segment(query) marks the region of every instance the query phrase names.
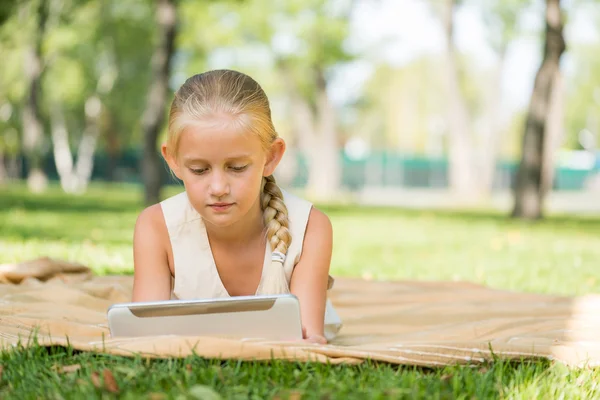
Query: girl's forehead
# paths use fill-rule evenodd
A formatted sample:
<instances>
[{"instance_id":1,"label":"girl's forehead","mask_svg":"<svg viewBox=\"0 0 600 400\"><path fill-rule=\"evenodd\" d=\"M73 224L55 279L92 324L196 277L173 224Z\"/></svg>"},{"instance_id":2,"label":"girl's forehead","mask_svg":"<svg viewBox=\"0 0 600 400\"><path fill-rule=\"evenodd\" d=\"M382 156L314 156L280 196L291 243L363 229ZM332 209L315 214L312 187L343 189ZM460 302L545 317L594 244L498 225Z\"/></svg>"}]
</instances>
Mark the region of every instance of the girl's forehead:
<instances>
[{"instance_id":1,"label":"girl's forehead","mask_svg":"<svg viewBox=\"0 0 600 400\"><path fill-rule=\"evenodd\" d=\"M211 159L228 158L236 157L240 155L251 156L260 155L263 151L261 143L257 135L236 124L220 124L216 125L204 124L189 124L180 134L178 152L181 159L191 159L198 158L207 160Z\"/></svg>"}]
</instances>

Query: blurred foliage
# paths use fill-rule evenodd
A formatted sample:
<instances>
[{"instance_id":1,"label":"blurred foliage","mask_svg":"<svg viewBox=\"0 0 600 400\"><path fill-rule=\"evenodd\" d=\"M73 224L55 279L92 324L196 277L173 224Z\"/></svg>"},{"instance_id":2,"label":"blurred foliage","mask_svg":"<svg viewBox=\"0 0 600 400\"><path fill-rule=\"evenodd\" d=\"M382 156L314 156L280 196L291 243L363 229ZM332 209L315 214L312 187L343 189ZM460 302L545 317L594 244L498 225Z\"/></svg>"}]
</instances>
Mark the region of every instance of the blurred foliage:
<instances>
[{"instance_id":1,"label":"blurred foliage","mask_svg":"<svg viewBox=\"0 0 600 400\"><path fill-rule=\"evenodd\" d=\"M435 138L445 101L439 94L441 64L435 55L417 58L400 68L369 59L370 55L353 53L347 43L352 29L350 18L357 2L349 0L324 1L320 0L178 0L180 24L171 85L173 91L190 75L215 67L239 68L251 74L265 87L277 112L273 114L284 126L289 123L285 80L282 67L293 81L293 86L313 108L320 79L328 86L340 67L357 60L370 63L374 71L358 98L338 107L343 142L347 137L362 136L374 147L393 147L408 153L428 153ZM151 77L149 65L156 39L154 16L155 2L150 0L47 0L49 14L42 47L43 68L41 104L42 118L48 137L53 109L59 108L66 118L71 147L75 148L86 123L85 104L92 95L102 101L101 136L98 148L114 154L139 145L141 141L139 123ZM21 144L21 111L26 89L24 77L24 50L35 28L35 15L23 11L23 4L29 4L33 10L40 0L26 2L3 0L0 9L0 52L3 62L0 71L0 151L8 155L18 154ZM578 133L584 128L597 133L600 127L597 116L600 106L600 42L569 43L566 112L567 147L578 148ZM516 40L533 37L541 44L542 26L529 26L522 16L539 14L543 9L543 1L507 0L461 0L457 7L471 7L479 13L487 29L485 40L500 60ZM475 54L461 53L460 60L462 88L473 119L485 118L484 96L489 96L491 69L478 65ZM521 112L517 110L512 116L505 133L511 140L502 147L515 152L522 129ZM590 0L579 0L569 3L569 14L576 7L596 17L594 27L600 26L600 4ZM440 3L431 1L431 15L441 12Z\"/></svg>"},{"instance_id":2,"label":"blurred foliage","mask_svg":"<svg viewBox=\"0 0 600 400\"><path fill-rule=\"evenodd\" d=\"M573 46L570 50L570 54L579 66L578 73L571 78L566 86L567 95L566 108L565 112L566 116L566 129L568 133L566 145L571 148L581 148L579 141L579 133L585 130L595 134L596 140L596 147L600 146L600 55L597 45L589 45Z\"/></svg>"}]
</instances>

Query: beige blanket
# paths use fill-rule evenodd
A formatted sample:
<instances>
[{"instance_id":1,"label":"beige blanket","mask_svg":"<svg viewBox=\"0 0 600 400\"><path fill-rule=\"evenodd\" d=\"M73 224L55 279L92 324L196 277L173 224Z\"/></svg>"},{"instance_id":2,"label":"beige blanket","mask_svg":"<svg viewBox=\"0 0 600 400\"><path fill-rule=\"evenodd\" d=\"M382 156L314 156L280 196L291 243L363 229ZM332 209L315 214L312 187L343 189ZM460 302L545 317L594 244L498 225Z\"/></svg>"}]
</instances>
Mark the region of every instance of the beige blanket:
<instances>
[{"instance_id":1,"label":"beige blanket","mask_svg":"<svg viewBox=\"0 0 600 400\"><path fill-rule=\"evenodd\" d=\"M522 358L549 358L577 366L600 365L600 296L589 296L577 298L504 291L462 282L378 282L353 279L337 279L330 298L344 322L339 338L327 345L232 340L213 337L155 337L112 340L106 323L106 310L112 303L130 301L132 282L131 276L95 276L85 266L47 259L40 259L25 263L0 265L0 334L0 346L6 348L20 342L24 345L31 344L34 331L40 344L70 345L77 349L128 355L138 353L150 357L183 357L194 353L205 357L227 359L289 359L336 363L356 363L368 359L400 364L431 366L484 361L497 357L507 359Z\"/></svg>"}]
</instances>

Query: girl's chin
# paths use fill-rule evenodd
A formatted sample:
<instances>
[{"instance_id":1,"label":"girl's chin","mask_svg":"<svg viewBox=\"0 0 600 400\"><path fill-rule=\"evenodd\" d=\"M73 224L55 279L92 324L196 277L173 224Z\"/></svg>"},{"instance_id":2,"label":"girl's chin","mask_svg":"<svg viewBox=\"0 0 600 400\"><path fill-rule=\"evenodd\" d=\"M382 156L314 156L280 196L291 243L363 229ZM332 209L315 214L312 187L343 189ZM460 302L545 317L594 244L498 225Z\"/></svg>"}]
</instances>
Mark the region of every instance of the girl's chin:
<instances>
[{"instance_id":1,"label":"girl's chin","mask_svg":"<svg viewBox=\"0 0 600 400\"><path fill-rule=\"evenodd\" d=\"M204 222L216 227L227 227L233 224L238 221L238 218L230 214L224 214L206 213L202 215Z\"/></svg>"}]
</instances>

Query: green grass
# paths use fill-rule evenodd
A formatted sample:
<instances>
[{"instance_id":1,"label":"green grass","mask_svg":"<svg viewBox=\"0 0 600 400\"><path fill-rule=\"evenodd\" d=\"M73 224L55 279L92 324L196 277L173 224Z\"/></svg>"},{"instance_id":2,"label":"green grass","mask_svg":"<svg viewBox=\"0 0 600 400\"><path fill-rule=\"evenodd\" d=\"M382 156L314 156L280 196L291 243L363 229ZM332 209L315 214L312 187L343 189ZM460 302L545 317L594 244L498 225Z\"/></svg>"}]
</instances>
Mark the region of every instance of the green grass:
<instances>
[{"instance_id":1,"label":"green grass","mask_svg":"<svg viewBox=\"0 0 600 400\"><path fill-rule=\"evenodd\" d=\"M570 370L559 364L529 361L515 364L498 361L482 367L452 367L431 370L368 363L360 366L335 366L277 361L269 363L204 360L198 356L182 360L147 360L77 352L67 349L34 347L3 352L0 392L2 398L170 398L210 398L206 392L217 393L224 398L432 398L544 398L600 398L600 370ZM324 206L334 225L335 239L332 272L334 276L358 276L381 279L466 280L506 289L575 295L600 291L600 218L553 217L537 223L526 223L507 219L502 215L478 212L435 212L392 209ZM55 187L42 196L28 194L21 186L0 188L0 263L25 260L40 256L48 256L81 262L92 267L99 273L132 273L131 239L134 222L141 208L139 188L131 186L94 186L85 196L67 196ZM113 385L102 380L105 369L114 377L119 394L112 393ZM62 366L78 365L73 372L63 371Z\"/></svg>"}]
</instances>

